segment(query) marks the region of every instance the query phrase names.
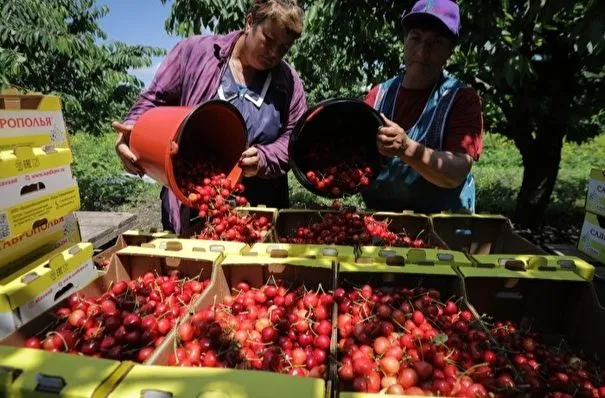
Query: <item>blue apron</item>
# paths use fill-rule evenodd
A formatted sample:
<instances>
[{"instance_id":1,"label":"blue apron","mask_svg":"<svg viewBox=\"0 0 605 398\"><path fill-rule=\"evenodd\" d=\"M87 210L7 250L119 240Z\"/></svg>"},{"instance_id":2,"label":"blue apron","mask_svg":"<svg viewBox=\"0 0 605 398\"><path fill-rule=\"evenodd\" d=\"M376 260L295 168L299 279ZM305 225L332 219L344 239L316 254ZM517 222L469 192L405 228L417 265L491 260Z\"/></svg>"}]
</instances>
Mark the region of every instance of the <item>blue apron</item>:
<instances>
[{"instance_id":1,"label":"blue apron","mask_svg":"<svg viewBox=\"0 0 605 398\"><path fill-rule=\"evenodd\" d=\"M466 180L459 187L450 189L438 187L425 179L411 167L397 157L387 158L375 182L363 192L362 196L368 208L377 210L394 211L410 210L423 213L434 213L444 211L464 211L475 213L475 182L471 172L467 175ZM430 95L421 115L413 127L406 132L411 139L435 150L443 151L443 140L447 119L457 91L466 85L454 77L444 72ZM390 119L394 119L396 101L403 79L403 74L380 84L374 108L383 113Z\"/></svg>"},{"instance_id":2,"label":"blue apron","mask_svg":"<svg viewBox=\"0 0 605 398\"><path fill-rule=\"evenodd\" d=\"M271 71L257 73L253 83L248 87L240 85L236 82L229 67L226 67L221 82L215 97L231 102L241 113L246 123L249 145L265 145L274 142L279 136L288 111L287 92L271 86L272 76ZM243 178L242 182L246 190L245 195L252 206L265 205L269 207L282 208L289 207L288 177L284 175L276 178L263 178L257 177Z\"/></svg>"}]
</instances>

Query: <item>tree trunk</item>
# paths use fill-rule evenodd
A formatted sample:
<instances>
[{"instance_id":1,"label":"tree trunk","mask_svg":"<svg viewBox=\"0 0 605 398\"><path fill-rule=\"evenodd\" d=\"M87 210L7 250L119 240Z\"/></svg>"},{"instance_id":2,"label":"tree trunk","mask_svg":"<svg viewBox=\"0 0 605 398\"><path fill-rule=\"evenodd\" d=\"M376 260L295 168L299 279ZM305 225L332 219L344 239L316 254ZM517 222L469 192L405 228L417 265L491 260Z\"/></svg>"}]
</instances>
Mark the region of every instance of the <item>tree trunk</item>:
<instances>
[{"instance_id":1,"label":"tree trunk","mask_svg":"<svg viewBox=\"0 0 605 398\"><path fill-rule=\"evenodd\" d=\"M536 116L536 123L535 137L530 134L525 134L515 141L522 155L524 168L522 184L518 195L514 220L519 226L530 228L540 228L556 182L561 158L561 152L567 128L573 95L574 83L574 63L568 56L567 49L553 37L553 57L551 62L541 66L538 76L538 82L537 87L539 92L533 94L539 96L547 109Z\"/></svg>"},{"instance_id":2,"label":"tree trunk","mask_svg":"<svg viewBox=\"0 0 605 398\"><path fill-rule=\"evenodd\" d=\"M556 182L561 156L561 152L563 141L561 136L554 132L550 132L553 134L545 136L549 142L543 142L546 140L532 140L531 144L523 151L523 162L524 168L522 184L517 199L516 209L514 219L517 225L529 228L536 228L541 226L543 218Z\"/></svg>"}]
</instances>

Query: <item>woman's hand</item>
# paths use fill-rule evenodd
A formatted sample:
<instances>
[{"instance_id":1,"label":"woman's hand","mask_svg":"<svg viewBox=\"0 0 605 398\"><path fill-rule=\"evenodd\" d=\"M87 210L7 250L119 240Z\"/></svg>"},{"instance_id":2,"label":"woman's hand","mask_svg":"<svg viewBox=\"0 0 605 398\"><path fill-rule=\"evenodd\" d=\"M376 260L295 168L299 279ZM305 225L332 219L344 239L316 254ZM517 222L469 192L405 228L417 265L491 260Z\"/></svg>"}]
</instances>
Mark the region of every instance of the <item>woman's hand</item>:
<instances>
[{"instance_id":1,"label":"woman's hand","mask_svg":"<svg viewBox=\"0 0 605 398\"><path fill-rule=\"evenodd\" d=\"M250 147L243 152L241 156L239 161L239 165L242 169L242 174L246 177L252 177L257 175L259 171L260 167L260 156L258 149L255 147Z\"/></svg>"},{"instance_id":2,"label":"woman's hand","mask_svg":"<svg viewBox=\"0 0 605 398\"><path fill-rule=\"evenodd\" d=\"M377 145L379 153L384 156L389 156L402 157L409 145L409 138L403 128L402 128L394 122L390 120L383 114L381 114L386 125L382 127L380 127L377 136Z\"/></svg>"},{"instance_id":3,"label":"woman's hand","mask_svg":"<svg viewBox=\"0 0 605 398\"><path fill-rule=\"evenodd\" d=\"M115 146L116 151L126 171L132 174L135 174L139 176L143 176L144 172L137 163L137 158L129 147L129 140L132 129L132 125L125 125L118 122L113 122L112 126L118 135Z\"/></svg>"}]
</instances>

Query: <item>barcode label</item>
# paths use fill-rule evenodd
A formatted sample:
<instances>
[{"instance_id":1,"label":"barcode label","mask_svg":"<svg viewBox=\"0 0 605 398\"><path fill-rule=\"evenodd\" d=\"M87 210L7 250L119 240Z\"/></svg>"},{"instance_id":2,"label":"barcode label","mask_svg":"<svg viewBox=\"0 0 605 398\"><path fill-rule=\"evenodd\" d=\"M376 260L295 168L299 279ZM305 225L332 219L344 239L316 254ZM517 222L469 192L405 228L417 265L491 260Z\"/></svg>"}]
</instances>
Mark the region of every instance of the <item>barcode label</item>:
<instances>
[{"instance_id":1,"label":"barcode label","mask_svg":"<svg viewBox=\"0 0 605 398\"><path fill-rule=\"evenodd\" d=\"M2 212L1 214L0 212L0 240L4 239L10 236L10 231L7 214L6 212Z\"/></svg>"},{"instance_id":2,"label":"barcode label","mask_svg":"<svg viewBox=\"0 0 605 398\"><path fill-rule=\"evenodd\" d=\"M32 158L34 159L24 159L23 161L19 160L16 163L17 168L20 172L21 171L37 167L40 165L40 160L36 158Z\"/></svg>"},{"instance_id":3,"label":"barcode label","mask_svg":"<svg viewBox=\"0 0 605 398\"><path fill-rule=\"evenodd\" d=\"M50 275L50 276L53 281L64 276L65 275L67 271L68 265L69 264L65 263L51 270Z\"/></svg>"}]
</instances>

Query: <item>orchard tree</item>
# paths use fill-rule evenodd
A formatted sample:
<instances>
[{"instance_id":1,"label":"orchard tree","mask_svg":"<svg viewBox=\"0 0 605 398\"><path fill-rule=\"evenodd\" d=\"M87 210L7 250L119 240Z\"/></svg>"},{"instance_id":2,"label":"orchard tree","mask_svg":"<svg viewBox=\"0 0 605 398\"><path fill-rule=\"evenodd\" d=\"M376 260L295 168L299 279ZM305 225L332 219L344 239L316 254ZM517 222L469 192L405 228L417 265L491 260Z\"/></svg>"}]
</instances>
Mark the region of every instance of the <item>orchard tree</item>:
<instances>
[{"instance_id":1,"label":"orchard tree","mask_svg":"<svg viewBox=\"0 0 605 398\"><path fill-rule=\"evenodd\" d=\"M98 43L108 38L99 25L99 20L109 12L108 6L97 7L94 0L46 0L42 3L38 0L4 0L0 6L2 17L0 24L0 85L13 86L24 90L59 94L62 99L68 125L71 131L85 131L98 134L107 130L111 121L122 116L132 104L142 87L142 82L128 73L128 69L145 67L151 65L151 56L164 54L164 50L145 46L132 46L120 42Z\"/></svg>"},{"instance_id":2,"label":"orchard tree","mask_svg":"<svg viewBox=\"0 0 605 398\"><path fill-rule=\"evenodd\" d=\"M604 114L605 94L603 89L605 57L604 47L605 17L605 2L597 0L567 2L559 0L533 1L482 0L461 3L465 11L465 30L472 33L461 43L460 54L471 67L460 71L481 91L485 99L497 106L504 117L497 130L513 139L522 156L524 169L522 184L518 196L515 219L531 228L540 224L556 182L564 138L580 141L603 132L605 119Z\"/></svg>"},{"instance_id":3,"label":"orchard tree","mask_svg":"<svg viewBox=\"0 0 605 398\"><path fill-rule=\"evenodd\" d=\"M605 3L601 0L584 0L571 3L560 0L539 1L477 0L460 0L462 19L462 36L448 68L476 88L483 97L487 130L499 132L513 139L522 156L524 169L522 184L517 200L515 219L522 226L537 227L541 222L556 181L564 138L579 141L602 132L605 119L603 90L605 57L604 51ZM306 12L305 31L287 57L302 76L311 103L330 97L341 96L360 97L373 85L397 73L402 63L402 42L401 15L412 7L414 1L391 1L369 0L358 2L343 0L307 0L301 2ZM249 0L160 0L172 3L172 12L166 22L167 30L185 36L200 33L205 25L218 34L242 27Z\"/></svg>"}]
</instances>

